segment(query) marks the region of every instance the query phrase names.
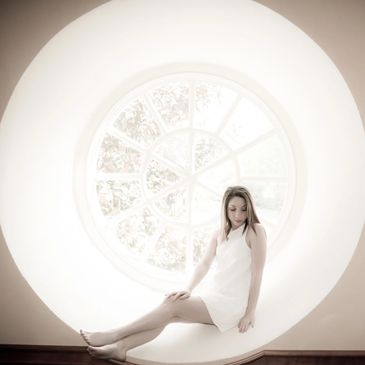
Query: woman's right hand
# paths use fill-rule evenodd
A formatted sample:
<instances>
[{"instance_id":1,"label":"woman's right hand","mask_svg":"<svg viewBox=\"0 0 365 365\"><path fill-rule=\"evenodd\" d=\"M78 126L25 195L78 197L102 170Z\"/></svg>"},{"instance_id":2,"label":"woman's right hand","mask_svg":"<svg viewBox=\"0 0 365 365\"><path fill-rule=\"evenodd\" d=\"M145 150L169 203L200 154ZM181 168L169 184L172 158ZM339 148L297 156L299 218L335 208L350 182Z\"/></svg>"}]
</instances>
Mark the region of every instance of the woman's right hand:
<instances>
[{"instance_id":1,"label":"woman's right hand","mask_svg":"<svg viewBox=\"0 0 365 365\"><path fill-rule=\"evenodd\" d=\"M187 290L182 290L180 291L175 291L165 294L166 295L166 299L170 299L173 301L177 300L181 300L189 298L191 296L191 292Z\"/></svg>"}]
</instances>

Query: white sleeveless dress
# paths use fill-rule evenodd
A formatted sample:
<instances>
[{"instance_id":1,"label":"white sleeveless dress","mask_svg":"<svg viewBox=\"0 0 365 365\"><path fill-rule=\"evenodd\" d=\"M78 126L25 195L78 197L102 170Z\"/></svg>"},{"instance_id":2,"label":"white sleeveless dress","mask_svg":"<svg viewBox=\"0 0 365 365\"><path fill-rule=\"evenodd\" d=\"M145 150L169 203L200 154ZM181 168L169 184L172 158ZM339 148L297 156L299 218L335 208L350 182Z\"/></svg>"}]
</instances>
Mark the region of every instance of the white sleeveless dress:
<instances>
[{"instance_id":1,"label":"white sleeveless dress","mask_svg":"<svg viewBox=\"0 0 365 365\"><path fill-rule=\"evenodd\" d=\"M206 287L196 294L204 301L214 323L221 332L238 326L239 321L243 316L247 306L251 277L251 250L246 242L246 238L247 228L243 235L244 223L242 226L230 232L227 239L217 246L215 261L216 266L212 278L206 283Z\"/></svg>"}]
</instances>

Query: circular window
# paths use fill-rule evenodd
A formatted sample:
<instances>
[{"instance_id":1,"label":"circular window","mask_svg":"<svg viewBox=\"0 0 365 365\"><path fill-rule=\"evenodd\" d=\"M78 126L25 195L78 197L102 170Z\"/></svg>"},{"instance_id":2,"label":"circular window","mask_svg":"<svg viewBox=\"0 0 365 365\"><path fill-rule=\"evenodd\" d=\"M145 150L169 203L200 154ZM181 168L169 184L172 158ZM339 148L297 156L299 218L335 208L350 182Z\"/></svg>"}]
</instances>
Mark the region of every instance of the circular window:
<instances>
[{"instance_id":1,"label":"circular window","mask_svg":"<svg viewBox=\"0 0 365 365\"><path fill-rule=\"evenodd\" d=\"M202 74L176 74L153 80L134 90L117 102L101 123L91 146L87 171L91 212L104 244L108 245L116 256L121 271L132 265L142 279L144 275L155 278L161 283L167 280L180 281L188 274L203 255L212 233L219 225L221 199L226 186L240 184L247 186L253 194L259 215L268 232L269 245L273 244L289 209L294 184L291 148L277 118L257 96L235 83L226 79Z\"/></svg>"}]
</instances>

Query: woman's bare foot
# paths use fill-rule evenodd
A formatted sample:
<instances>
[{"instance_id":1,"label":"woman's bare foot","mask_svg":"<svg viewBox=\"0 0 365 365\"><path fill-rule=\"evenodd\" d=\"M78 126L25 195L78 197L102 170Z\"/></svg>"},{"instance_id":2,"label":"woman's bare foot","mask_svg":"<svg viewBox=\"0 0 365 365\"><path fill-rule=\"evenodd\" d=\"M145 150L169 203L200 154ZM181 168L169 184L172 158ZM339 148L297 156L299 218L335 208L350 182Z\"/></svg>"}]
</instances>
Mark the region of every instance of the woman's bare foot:
<instances>
[{"instance_id":1,"label":"woman's bare foot","mask_svg":"<svg viewBox=\"0 0 365 365\"><path fill-rule=\"evenodd\" d=\"M93 346L103 346L109 344L111 344L119 340L115 331L99 332L89 332L81 330L80 329L80 333L83 338L88 345Z\"/></svg>"},{"instance_id":2,"label":"woman's bare foot","mask_svg":"<svg viewBox=\"0 0 365 365\"><path fill-rule=\"evenodd\" d=\"M91 356L102 359L108 359L115 360L123 362L126 358L126 349L124 345L123 340L122 340L115 343L106 345L99 347L88 346L88 348L87 349Z\"/></svg>"}]
</instances>

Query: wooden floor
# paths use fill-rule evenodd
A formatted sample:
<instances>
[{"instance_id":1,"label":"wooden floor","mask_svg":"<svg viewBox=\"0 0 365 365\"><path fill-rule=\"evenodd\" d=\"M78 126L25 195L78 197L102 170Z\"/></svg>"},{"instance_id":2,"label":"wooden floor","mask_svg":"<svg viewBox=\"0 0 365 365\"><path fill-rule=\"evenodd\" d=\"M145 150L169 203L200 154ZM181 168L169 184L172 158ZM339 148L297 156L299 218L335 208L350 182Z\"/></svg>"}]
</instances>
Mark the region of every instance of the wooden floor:
<instances>
[{"instance_id":1,"label":"wooden floor","mask_svg":"<svg viewBox=\"0 0 365 365\"><path fill-rule=\"evenodd\" d=\"M85 347L68 347L46 346L8 345L0 345L0 364L19 365L31 364L36 365L108 365L112 364L107 361L92 358L87 352ZM241 362L227 363L227 365L254 364L252 365L365 365L365 351L283 351L264 351L254 356L250 361ZM126 365L134 365L130 363L125 362Z\"/></svg>"}]
</instances>

